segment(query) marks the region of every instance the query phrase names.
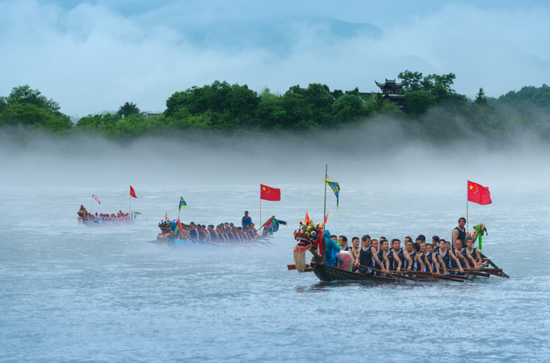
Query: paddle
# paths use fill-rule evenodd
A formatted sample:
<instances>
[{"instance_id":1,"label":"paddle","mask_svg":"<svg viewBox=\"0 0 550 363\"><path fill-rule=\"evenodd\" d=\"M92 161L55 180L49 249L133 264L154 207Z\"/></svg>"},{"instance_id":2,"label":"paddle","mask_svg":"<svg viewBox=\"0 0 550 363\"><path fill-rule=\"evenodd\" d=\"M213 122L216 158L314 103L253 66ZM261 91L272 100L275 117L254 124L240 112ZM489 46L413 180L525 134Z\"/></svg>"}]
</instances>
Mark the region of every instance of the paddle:
<instances>
[{"instance_id":1,"label":"paddle","mask_svg":"<svg viewBox=\"0 0 550 363\"><path fill-rule=\"evenodd\" d=\"M458 282L462 282L468 279L467 277L462 276L448 275L432 273L428 272L419 271L410 272L413 274L427 276L431 277L435 279L441 279L453 281Z\"/></svg>"},{"instance_id":2,"label":"paddle","mask_svg":"<svg viewBox=\"0 0 550 363\"><path fill-rule=\"evenodd\" d=\"M402 275L405 273L396 271L391 271L391 272L387 274L395 275L395 278L401 278L409 280L413 280L415 281L419 280L419 279L408 276ZM384 273L386 273L386 272L370 267L359 265L361 267L369 269L373 271ZM379 276L373 275L375 277L381 277L383 276ZM401 275L396 275L398 273Z\"/></svg>"},{"instance_id":3,"label":"paddle","mask_svg":"<svg viewBox=\"0 0 550 363\"><path fill-rule=\"evenodd\" d=\"M287 265L288 270L295 270L297 269L296 265ZM309 268L312 267L308 264L304 265L307 267L305 268Z\"/></svg>"},{"instance_id":4,"label":"paddle","mask_svg":"<svg viewBox=\"0 0 550 363\"><path fill-rule=\"evenodd\" d=\"M474 276L488 277L486 278L490 277L490 274L486 273L478 272L467 269L464 269L464 273L467 274L476 275ZM447 271L460 272L460 270L458 269L447 269Z\"/></svg>"},{"instance_id":5,"label":"paddle","mask_svg":"<svg viewBox=\"0 0 550 363\"><path fill-rule=\"evenodd\" d=\"M480 254L483 259L486 259L487 262L496 269L500 269L497 265L492 262L490 258L489 260L480 250ZM498 276L509 278L509 277L506 273L502 272L500 273L503 274Z\"/></svg>"},{"instance_id":6,"label":"paddle","mask_svg":"<svg viewBox=\"0 0 550 363\"><path fill-rule=\"evenodd\" d=\"M504 277L501 269L492 269L484 268L478 269L470 268L468 269L463 269L468 273L470 273L470 271L483 273L497 276L502 277Z\"/></svg>"}]
</instances>

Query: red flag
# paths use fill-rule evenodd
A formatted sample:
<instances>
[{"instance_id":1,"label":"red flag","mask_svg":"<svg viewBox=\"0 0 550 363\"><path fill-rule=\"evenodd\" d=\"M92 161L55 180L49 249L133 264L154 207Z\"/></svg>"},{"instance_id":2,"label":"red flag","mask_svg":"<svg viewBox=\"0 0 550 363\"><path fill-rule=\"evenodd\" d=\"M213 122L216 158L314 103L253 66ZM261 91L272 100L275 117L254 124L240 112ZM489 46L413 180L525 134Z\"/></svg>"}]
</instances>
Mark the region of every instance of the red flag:
<instances>
[{"instance_id":1,"label":"red flag","mask_svg":"<svg viewBox=\"0 0 550 363\"><path fill-rule=\"evenodd\" d=\"M96 200L100 206L100 201L98 197L94 195L92 195L92 198Z\"/></svg>"},{"instance_id":2,"label":"red flag","mask_svg":"<svg viewBox=\"0 0 550 363\"><path fill-rule=\"evenodd\" d=\"M135 195L135 191L131 185L130 187L130 194L133 198L137 198L136 193Z\"/></svg>"},{"instance_id":3,"label":"red flag","mask_svg":"<svg viewBox=\"0 0 550 363\"><path fill-rule=\"evenodd\" d=\"M490 195L489 188L483 186L479 184L468 181L468 201L476 203L483 205L491 204L492 202Z\"/></svg>"},{"instance_id":4,"label":"red flag","mask_svg":"<svg viewBox=\"0 0 550 363\"><path fill-rule=\"evenodd\" d=\"M280 189L274 188L269 187L261 184L261 194L260 198L265 200L276 201L280 201L281 198Z\"/></svg>"}]
</instances>

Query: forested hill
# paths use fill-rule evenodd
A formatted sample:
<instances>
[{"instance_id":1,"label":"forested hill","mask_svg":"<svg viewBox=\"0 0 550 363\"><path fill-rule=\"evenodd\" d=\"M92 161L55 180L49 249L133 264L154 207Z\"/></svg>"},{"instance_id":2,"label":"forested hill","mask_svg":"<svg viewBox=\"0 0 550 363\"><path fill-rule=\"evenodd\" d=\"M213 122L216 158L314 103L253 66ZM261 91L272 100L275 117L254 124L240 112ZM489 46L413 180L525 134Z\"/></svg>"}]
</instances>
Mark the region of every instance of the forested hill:
<instances>
[{"instance_id":1,"label":"forested hill","mask_svg":"<svg viewBox=\"0 0 550 363\"><path fill-rule=\"evenodd\" d=\"M513 106L521 106L519 107L530 106L528 107L535 106L541 108L550 109L550 87L544 83L542 87L538 88L533 86L529 86L523 87L519 92L511 91L506 94L499 97L497 101L500 103L507 104Z\"/></svg>"},{"instance_id":2,"label":"forested hill","mask_svg":"<svg viewBox=\"0 0 550 363\"><path fill-rule=\"evenodd\" d=\"M403 84L400 92L405 102L401 110L395 103L384 98L382 94L361 94L358 88L348 91L332 90L326 85L314 83L303 88L298 85L290 87L284 94L276 94L265 88L260 94L242 85L216 81L211 84L176 92L167 99L165 112L157 115L143 114L135 103L127 102L116 112L84 116L74 125L68 116L61 113L59 104L27 86L15 87L7 97L0 97L0 128L19 135L40 130L60 135L69 135L77 133L99 134L118 140L131 140L141 136L181 134L193 131L208 134L236 135L241 134L263 134L281 131L298 131L335 129L343 126L369 123L379 115L388 115L403 127L409 137L440 143L474 136L497 140L502 140L519 128L533 129L548 138L545 115L550 105L550 88L544 84L541 88L525 87L518 92L510 92L497 99L487 99L481 87L473 100L456 92L452 87L456 78L454 74L424 76L418 72L404 71L397 76ZM517 112L509 113L511 107Z\"/></svg>"}]
</instances>

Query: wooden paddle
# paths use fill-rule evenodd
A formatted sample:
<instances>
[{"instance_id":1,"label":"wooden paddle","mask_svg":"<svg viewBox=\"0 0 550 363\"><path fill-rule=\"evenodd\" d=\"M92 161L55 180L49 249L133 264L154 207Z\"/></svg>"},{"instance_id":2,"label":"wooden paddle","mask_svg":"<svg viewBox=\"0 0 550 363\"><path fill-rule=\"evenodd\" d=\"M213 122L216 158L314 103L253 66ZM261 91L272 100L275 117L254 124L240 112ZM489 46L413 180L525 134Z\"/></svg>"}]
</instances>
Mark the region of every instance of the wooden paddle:
<instances>
[{"instance_id":1,"label":"wooden paddle","mask_svg":"<svg viewBox=\"0 0 550 363\"><path fill-rule=\"evenodd\" d=\"M502 270L503 269L499 269L479 268L477 269L471 268L469 269L464 269L466 273L470 273L470 271L484 273L501 277L504 277Z\"/></svg>"},{"instance_id":2,"label":"wooden paddle","mask_svg":"<svg viewBox=\"0 0 550 363\"><path fill-rule=\"evenodd\" d=\"M413 271L415 272L411 272L411 274L427 276L431 277L435 279L441 279L459 282L463 282L469 278L462 276L448 275L432 273L428 272L418 271Z\"/></svg>"},{"instance_id":3,"label":"wooden paddle","mask_svg":"<svg viewBox=\"0 0 550 363\"><path fill-rule=\"evenodd\" d=\"M287 265L288 270L295 270L297 269L296 265ZM306 264L306 268L310 268L311 266L308 264Z\"/></svg>"},{"instance_id":4,"label":"wooden paddle","mask_svg":"<svg viewBox=\"0 0 550 363\"><path fill-rule=\"evenodd\" d=\"M488 277L486 278L490 277L490 274L486 273L478 272L467 269L464 269L464 273L467 274L476 275L474 276ZM460 272L460 270L458 269L447 269L447 271Z\"/></svg>"},{"instance_id":5,"label":"wooden paddle","mask_svg":"<svg viewBox=\"0 0 550 363\"><path fill-rule=\"evenodd\" d=\"M480 250L480 254L483 259L486 259L487 262L496 269L500 269L497 265L492 262L490 258L489 260ZM509 277L506 273L502 272L500 273L503 275L499 275L499 276L507 278L509 278Z\"/></svg>"},{"instance_id":6,"label":"wooden paddle","mask_svg":"<svg viewBox=\"0 0 550 363\"><path fill-rule=\"evenodd\" d=\"M402 275L403 273L404 272L392 271L387 275L395 275L395 277L397 278L401 278L409 280L415 280L415 281L419 280L419 279L408 276ZM361 267L369 269L373 271L384 273L386 273L386 272L370 267L359 265ZM374 275L372 276L379 277L383 277ZM402 274L400 275L396 275L397 273Z\"/></svg>"}]
</instances>

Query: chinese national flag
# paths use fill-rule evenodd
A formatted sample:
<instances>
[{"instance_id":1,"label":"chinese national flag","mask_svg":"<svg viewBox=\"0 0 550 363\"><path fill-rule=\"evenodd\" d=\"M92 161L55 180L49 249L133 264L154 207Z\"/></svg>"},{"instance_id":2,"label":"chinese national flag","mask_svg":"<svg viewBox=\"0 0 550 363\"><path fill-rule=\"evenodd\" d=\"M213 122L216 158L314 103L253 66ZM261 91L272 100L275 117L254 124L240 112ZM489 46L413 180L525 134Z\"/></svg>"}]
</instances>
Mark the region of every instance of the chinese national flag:
<instances>
[{"instance_id":1,"label":"chinese national flag","mask_svg":"<svg viewBox=\"0 0 550 363\"><path fill-rule=\"evenodd\" d=\"M261 185L261 194L260 198L265 200L274 201L280 201L281 197L280 190L281 189L273 188L263 185Z\"/></svg>"},{"instance_id":2,"label":"chinese national flag","mask_svg":"<svg viewBox=\"0 0 550 363\"><path fill-rule=\"evenodd\" d=\"M490 195L489 188L483 186L479 184L468 181L468 201L476 203L483 205L491 204L492 202Z\"/></svg>"},{"instance_id":3,"label":"chinese national flag","mask_svg":"<svg viewBox=\"0 0 550 363\"><path fill-rule=\"evenodd\" d=\"M136 193L135 195L135 191L131 185L130 187L130 194L133 198L137 198Z\"/></svg>"}]
</instances>

